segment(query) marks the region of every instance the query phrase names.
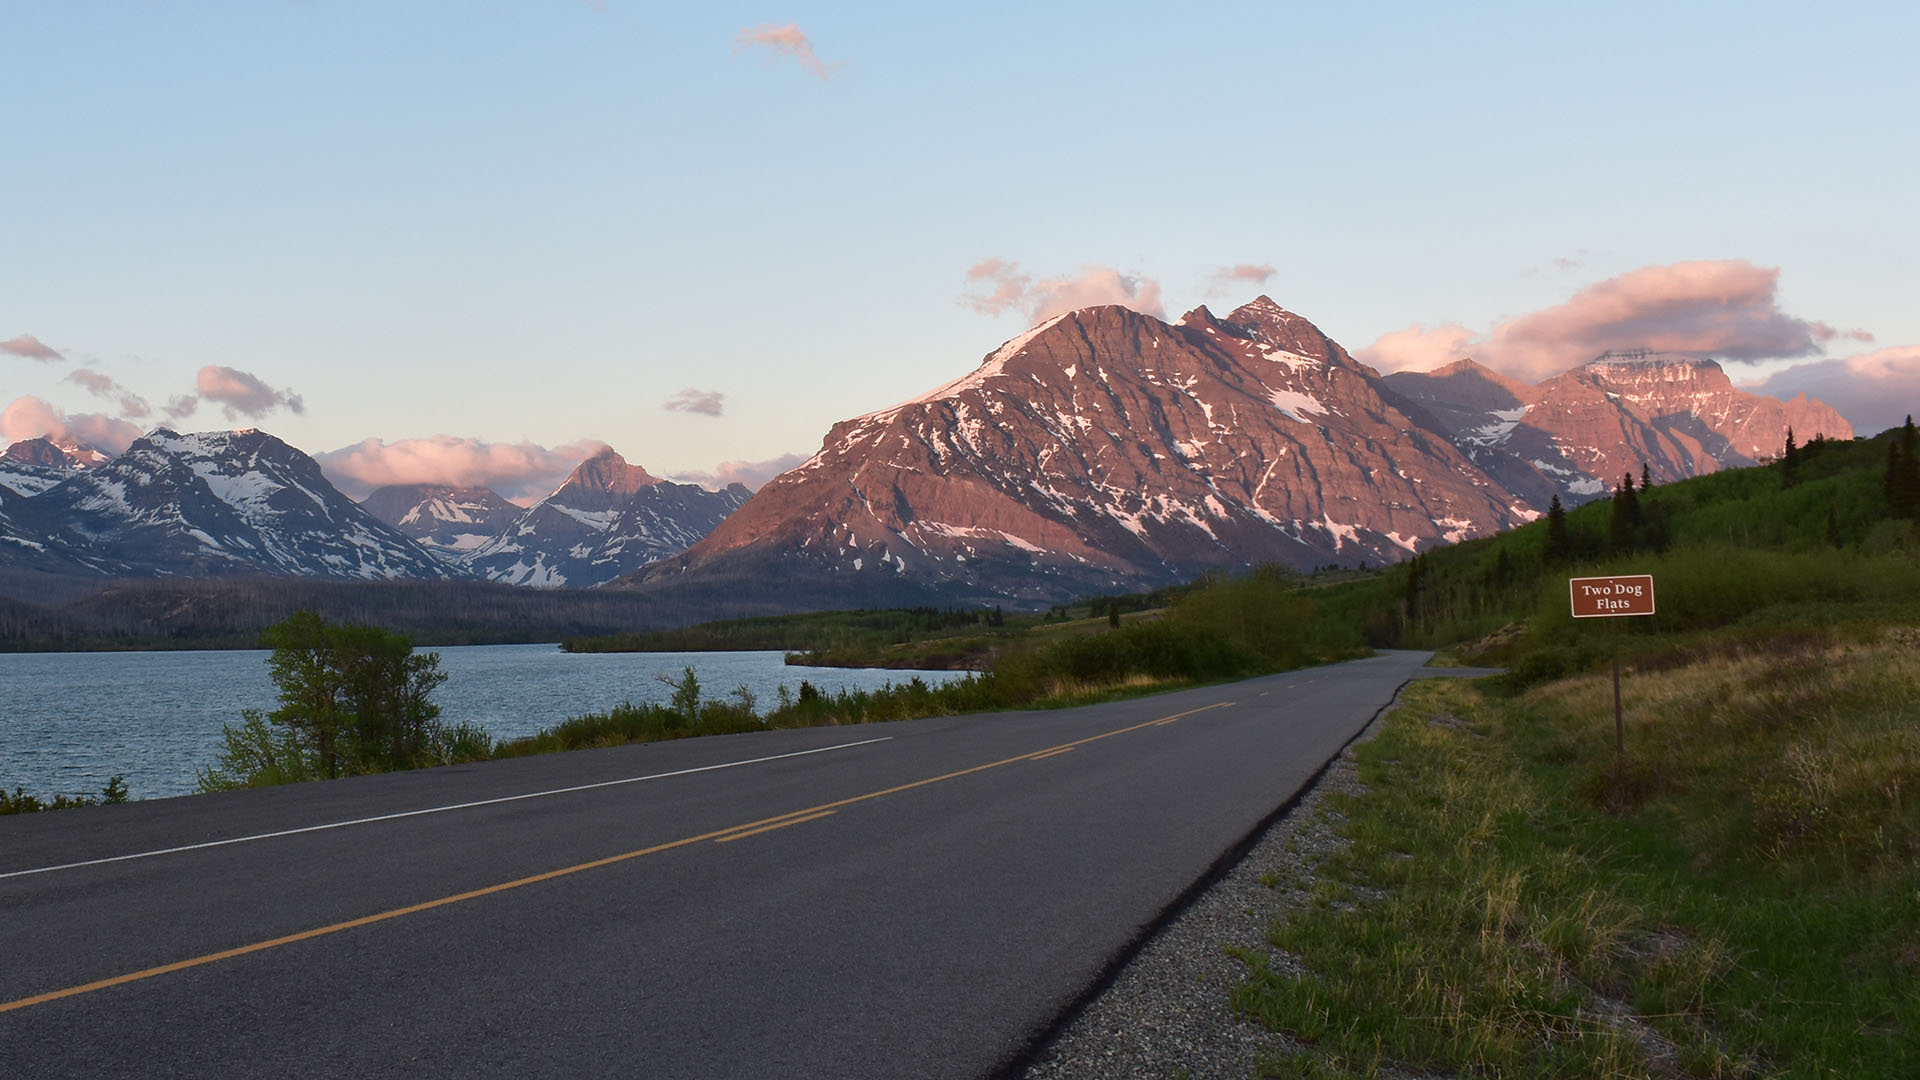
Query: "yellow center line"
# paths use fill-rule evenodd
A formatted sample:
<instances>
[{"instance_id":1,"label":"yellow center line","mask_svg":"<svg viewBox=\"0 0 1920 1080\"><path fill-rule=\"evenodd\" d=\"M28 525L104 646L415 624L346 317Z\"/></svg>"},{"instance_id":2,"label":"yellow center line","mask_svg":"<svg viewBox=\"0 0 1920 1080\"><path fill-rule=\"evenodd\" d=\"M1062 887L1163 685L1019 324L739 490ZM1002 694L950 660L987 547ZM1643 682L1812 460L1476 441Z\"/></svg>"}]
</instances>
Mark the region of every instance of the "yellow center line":
<instances>
[{"instance_id":1,"label":"yellow center line","mask_svg":"<svg viewBox=\"0 0 1920 1080\"><path fill-rule=\"evenodd\" d=\"M725 843L830 816L836 811L828 810L792 818L772 824L744 831L737 831L717 838L712 842Z\"/></svg>"},{"instance_id":2,"label":"yellow center line","mask_svg":"<svg viewBox=\"0 0 1920 1080\"><path fill-rule=\"evenodd\" d=\"M1037 753L1030 756L1029 760L1037 761L1073 751L1073 747L1068 746Z\"/></svg>"},{"instance_id":3,"label":"yellow center line","mask_svg":"<svg viewBox=\"0 0 1920 1080\"><path fill-rule=\"evenodd\" d=\"M695 835L381 912L57 990L0 1003L0 1014L219 962L553 880L706 841L739 838L830 815L839 808L935 784L1010 764L1066 752L1073 748L1218 708L1232 706L1233 702L1216 703L1047 748L783 814Z\"/></svg>"}]
</instances>

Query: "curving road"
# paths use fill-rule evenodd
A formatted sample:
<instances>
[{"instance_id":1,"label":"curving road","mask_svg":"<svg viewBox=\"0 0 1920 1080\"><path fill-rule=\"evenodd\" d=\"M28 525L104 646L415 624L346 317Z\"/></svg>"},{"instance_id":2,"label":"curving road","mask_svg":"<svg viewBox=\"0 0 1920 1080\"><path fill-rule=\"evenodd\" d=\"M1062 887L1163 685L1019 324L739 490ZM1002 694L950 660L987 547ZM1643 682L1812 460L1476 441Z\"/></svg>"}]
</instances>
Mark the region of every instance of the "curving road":
<instances>
[{"instance_id":1,"label":"curving road","mask_svg":"<svg viewBox=\"0 0 1920 1080\"><path fill-rule=\"evenodd\" d=\"M0 819L0 1076L304 1076L985 1077L1013 1064L1201 877L1289 801L1411 678L1450 672L1420 669L1428 654L1400 652L1250 681L1089 708L703 738L304 785Z\"/></svg>"}]
</instances>

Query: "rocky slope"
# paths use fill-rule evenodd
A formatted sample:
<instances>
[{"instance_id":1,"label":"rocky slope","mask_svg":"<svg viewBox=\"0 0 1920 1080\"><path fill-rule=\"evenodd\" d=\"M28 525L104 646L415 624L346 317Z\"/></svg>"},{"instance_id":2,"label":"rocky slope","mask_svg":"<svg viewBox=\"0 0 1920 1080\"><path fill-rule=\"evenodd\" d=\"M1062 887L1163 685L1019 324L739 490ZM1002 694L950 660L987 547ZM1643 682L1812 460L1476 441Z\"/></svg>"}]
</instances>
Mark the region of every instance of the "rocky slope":
<instances>
[{"instance_id":1,"label":"rocky slope","mask_svg":"<svg viewBox=\"0 0 1920 1080\"><path fill-rule=\"evenodd\" d=\"M957 598L1005 595L1036 602L1188 579L1203 571L1272 561L1298 566L1392 562L1426 546L1505 528L1535 516L1440 433L1380 396L1376 375L1303 318L1262 297L1219 320L1203 306L1172 325L1121 307L1090 308L1060 316L1004 344L973 372L916 400L835 425L818 454L768 485L712 535L633 582L664 590L707 581L760 580L811 596L922 593Z\"/></svg>"},{"instance_id":2,"label":"rocky slope","mask_svg":"<svg viewBox=\"0 0 1920 1080\"><path fill-rule=\"evenodd\" d=\"M607 448L582 463L554 493L520 514L504 530L474 547L457 561L461 570L476 577L518 585L583 587L602 584L659 558L678 553L705 536L749 498L748 490L736 484L720 492L658 479Z\"/></svg>"}]
</instances>

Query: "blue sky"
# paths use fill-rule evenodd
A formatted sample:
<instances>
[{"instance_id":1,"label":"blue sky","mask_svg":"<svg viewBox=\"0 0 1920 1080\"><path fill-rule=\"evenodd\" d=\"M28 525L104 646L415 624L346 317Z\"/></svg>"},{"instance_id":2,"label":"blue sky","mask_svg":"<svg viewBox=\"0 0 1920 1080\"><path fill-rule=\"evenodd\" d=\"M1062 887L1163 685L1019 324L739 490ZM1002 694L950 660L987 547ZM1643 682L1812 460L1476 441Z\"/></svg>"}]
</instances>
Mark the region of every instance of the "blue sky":
<instances>
[{"instance_id":1,"label":"blue sky","mask_svg":"<svg viewBox=\"0 0 1920 1080\"><path fill-rule=\"evenodd\" d=\"M532 491L594 440L661 475L755 475L718 466L812 453L833 421L887 406L962 374L1054 301L1107 298L1176 315L1204 301L1222 313L1262 291L1383 366L1457 351L1522 365L1511 327L1576 327L1579 344L1612 341L1605 301L1628 295L1639 328L1683 278L1694 332L1708 308L1735 312L1727 339L1674 338L1725 356L1736 378L1842 398L1854 423L1877 422L1920 387L1920 307L1915 306L1920 18L1909 5L1691 4L977 5L304 2L0 3L0 36L9 42L0 112L8 159L0 174L0 442L52 424L83 431L259 426L316 455L359 444L362 479L435 468Z\"/></svg>"}]
</instances>

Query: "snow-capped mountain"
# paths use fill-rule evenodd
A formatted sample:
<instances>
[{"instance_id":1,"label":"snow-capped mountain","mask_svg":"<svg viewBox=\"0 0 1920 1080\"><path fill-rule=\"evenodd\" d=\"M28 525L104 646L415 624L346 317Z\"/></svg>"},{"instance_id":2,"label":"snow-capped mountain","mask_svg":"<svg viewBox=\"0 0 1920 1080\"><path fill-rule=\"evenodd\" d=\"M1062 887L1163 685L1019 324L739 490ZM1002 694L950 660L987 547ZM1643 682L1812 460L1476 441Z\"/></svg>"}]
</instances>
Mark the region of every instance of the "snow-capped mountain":
<instances>
[{"instance_id":1,"label":"snow-capped mountain","mask_svg":"<svg viewBox=\"0 0 1920 1080\"><path fill-rule=\"evenodd\" d=\"M662 480L629 463L609 447L583 462L554 493L521 513L503 531L470 550L458 560L458 567L475 576L517 585L582 587L601 584L664 556L680 552L703 537L748 499L749 492L737 483L720 492Z\"/></svg>"},{"instance_id":2,"label":"snow-capped mountain","mask_svg":"<svg viewBox=\"0 0 1920 1080\"><path fill-rule=\"evenodd\" d=\"M16 441L0 452L0 505L12 497L30 497L48 489L75 472L106 463L111 458L92 447L70 442L60 443L44 437Z\"/></svg>"},{"instance_id":3,"label":"snow-capped mountain","mask_svg":"<svg viewBox=\"0 0 1920 1080\"><path fill-rule=\"evenodd\" d=\"M363 509L442 558L454 561L506 530L523 509L487 488L430 484L386 485L368 494L360 503Z\"/></svg>"},{"instance_id":4,"label":"snow-capped mountain","mask_svg":"<svg viewBox=\"0 0 1920 1080\"><path fill-rule=\"evenodd\" d=\"M1787 402L1739 391L1716 362L1687 355L1637 351L1609 354L1532 387L1504 377L1467 359L1426 373L1400 372L1381 380L1395 394L1418 405L1486 471L1539 505L1543 486L1571 504L1605 495L1627 473L1639 478L1642 468L1661 482L1757 463L1781 453L1789 427L1801 442L1818 435L1842 440L1854 436L1850 425L1834 409L1801 395Z\"/></svg>"},{"instance_id":5,"label":"snow-capped mountain","mask_svg":"<svg viewBox=\"0 0 1920 1080\"><path fill-rule=\"evenodd\" d=\"M43 491L8 507L16 533L76 558L104 573L135 576L198 576L222 574L283 574L353 579L439 578L449 574L431 555L336 491L311 458L269 434L252 430L181 435L163 427L134 442L127 452L107 463L76 472Z\"/></svg>"},{"instance_id":6,"label":"snow-capped mountain","mask_svg":"<svg viewBox=\"0 0 1920 1080\"><path fill-rule=\"evenodd\" d=\"M889 579L960 596L1002 594L1040 601L1188 579L1203 571L1273 561L1299 566L1390 562L1435 544L1502 529L1535 516L1446 439L1380 397L1376 375L1304 319L1262 296L1220 320L1203 306L1171 324L1119 307L1093 307L1053 318L992 352L975 371L916 400L837 424L813 459L771 482L706 540L646 573L646 584L660 588L722 577L812 583L819 592L889 589Z\"/></svg>"}]
</instances>

